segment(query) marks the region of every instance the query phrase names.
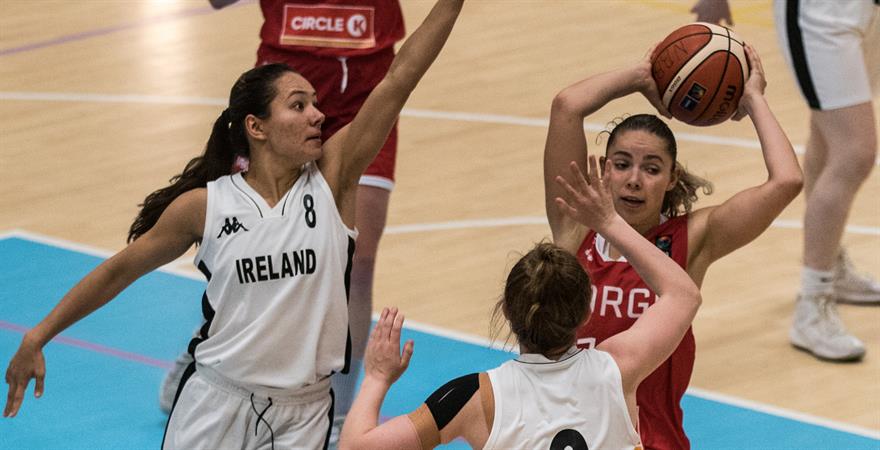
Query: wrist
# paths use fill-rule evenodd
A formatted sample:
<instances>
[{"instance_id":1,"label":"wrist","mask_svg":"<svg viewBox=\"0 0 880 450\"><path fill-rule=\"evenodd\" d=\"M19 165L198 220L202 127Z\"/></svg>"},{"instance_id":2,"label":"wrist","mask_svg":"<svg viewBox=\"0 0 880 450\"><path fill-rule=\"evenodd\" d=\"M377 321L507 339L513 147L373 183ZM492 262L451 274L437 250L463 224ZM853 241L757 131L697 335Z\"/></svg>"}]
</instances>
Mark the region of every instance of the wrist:
<instances>
[{"instance_id":1,"label":"wrist","mask_svg":"<svg viewBox=\"0 0 880 450\"><path fill-rule=\"evenodd\" d=\"M764 96L747 92L746 91L740 100L740 105L747 114L751 115L756 105L763 101L763 97Z\"/></svg>"},{"instance_id":2,"label":"wrist","mask_svg":"<svg viewBox=\"0 0 880 450\"><path fill-rule=\"evenodd\" d=\"M45 338L41 337L39 333L35 327L34 329L28 330L23 336L21 345L24 347L28 347L39 350L46 344Z\"/></svg>"},{"instance_id":3,"label":"wrist","mask_svg":"<svg viewBox=\"0 0 880 450\"><path fill-rule=\"evenodd\" d=\"M622 227L629 226L622 218L620 215L615 212L604 220L597 226L595 231L602 235L607 237L607 234L617 228Z\"/></svg>"},{"instance_id":4,"label":"wrist","mask_svg":"<svg viewBox=\"0 0 880 450\"><path fill-rule=\"evenodd\" d=\"M365 373L364 379L361 386L361 390L366 389L387 391L390 387L392 383L385 377L379 374L371 373Z\"/></svg>"}]
</instances>

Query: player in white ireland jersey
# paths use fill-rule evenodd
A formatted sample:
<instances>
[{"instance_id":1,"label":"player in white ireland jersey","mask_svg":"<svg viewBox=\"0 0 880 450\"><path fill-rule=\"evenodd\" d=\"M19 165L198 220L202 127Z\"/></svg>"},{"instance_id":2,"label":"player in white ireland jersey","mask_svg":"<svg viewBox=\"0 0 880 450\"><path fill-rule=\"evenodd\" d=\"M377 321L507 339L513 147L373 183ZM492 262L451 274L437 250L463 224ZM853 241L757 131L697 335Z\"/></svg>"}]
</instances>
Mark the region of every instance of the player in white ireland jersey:
<instances>
[{"instance_id":1,"label":"player in white ireland jersey","mask_svg":"<svg viewBox=\"0 0 880 450\"><path fill-rule=\"evenodd\" d=\"M245 72L232 87L228 106L215 122L203 155L192 159L172 184L149 195L130 230L130 245L99 266L75 286L35 328L26 333L5 374L9 390L4 416L16 416L31 378L36 379L35 396L42 395L45 370L42 347L58 333L101 306L142 275L175 259L194 244L201 244L195 262L209 280L201 302L206 321L188 347L195 360L184 373L166 429L163 448L326 448L334 409L329 375L346 369L348 280L354 244L355 203L359 178L383 144L407 98L443 47L463 5L463 0L439 0L422 24L404 43L383 80L373 90L354 119L325 142L320 139L324 115L319 111L314 87L286 64L267 64ZM236 156L247 156L251 162L246 173L229 175Z\"/></svg>"}]
</instances>

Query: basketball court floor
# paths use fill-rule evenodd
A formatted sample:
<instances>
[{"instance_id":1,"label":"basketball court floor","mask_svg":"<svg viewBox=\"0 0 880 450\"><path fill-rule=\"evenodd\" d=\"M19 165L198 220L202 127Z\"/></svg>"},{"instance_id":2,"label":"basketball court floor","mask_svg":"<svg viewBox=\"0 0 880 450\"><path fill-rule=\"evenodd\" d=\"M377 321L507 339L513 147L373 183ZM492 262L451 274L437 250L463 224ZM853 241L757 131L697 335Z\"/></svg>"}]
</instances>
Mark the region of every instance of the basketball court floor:
<instances>
[{"instance_id":1,"label":"basketball court floor","mask_svg":"<svg viewBox=\"0 0 880 450\"><path fill-rule=\"evenodd\" d=\"M127 229L145 195L160 187L200 150L236 76L253 65L260 19L258 4L249 0L216 12L204 1L4 0L0 2L0 318L0 360L5 368L24 331L36 324L77 280L104 258L123 247ZM515 256L550 234L544 217L541 161L550 101L559 89L585 76L633 62L674 27L690 21L691 1L603 0L469 0L446 48L411 98L402 115L397 183L377 264L375 309L395 304L406 313L417 349L413 365L393 390L382 414L401 414L417 406L438 385L455 376L493 367L513 355L499 342L489 345L489 316ZM787 333L798 281L804 201L800 196L757 241L712 265L703 287L704 304L694 324L698 351L691 389L684 402L686 429L696 448L880 449L880 307L841 306L841 315L851 331L867 342L868 354L860 364L823 363L788 346ZM0 448L157 448L165 423L157 402L159 381L199 321L199 301L204 285L191 265L191 254L142 279L101 310L68 330L45 348L48 368L45 397L35 401L30 392L17 418L0 420ZM715 204L767 177L754 132L748 120L701 129L673 122L683 163L715 183L716 191L697 206ZM767 98L798 151L807 139L807 111L777 48L769 0L733 1L735 30L760 50L768 79ZM875 169L856 200L843 241L861 269L880 277L880 176ZM612 103L585 122L591 152L603 151L594 139L606 122L622 114L649 111L649 104L634 96ZM408 30L414 29L431 7L430 0L402 0Z\"/></svg>"}]
</instances>

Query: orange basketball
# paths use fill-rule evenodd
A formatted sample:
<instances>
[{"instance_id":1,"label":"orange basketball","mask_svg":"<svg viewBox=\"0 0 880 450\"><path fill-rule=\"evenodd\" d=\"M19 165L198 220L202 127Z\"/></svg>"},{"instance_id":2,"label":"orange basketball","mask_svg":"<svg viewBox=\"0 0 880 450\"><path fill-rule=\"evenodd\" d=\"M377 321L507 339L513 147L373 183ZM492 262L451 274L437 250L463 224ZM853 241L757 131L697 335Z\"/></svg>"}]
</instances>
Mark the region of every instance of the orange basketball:
<instances>
[{"instance_id":1,"label":"orange basketball","mask_svg":"<svg viewBox=\"0 0 880 450\"><path fill-rule=\"evenodd\" d=\"M718 124L730 118L736 110L743 91L744 84L748 77L748 63L742 39L732 31L724 27L707 23L697 22L680 27L668 35L657 47L652 55L652 74L657 86L662 102L676 119L694 126L706 126Z\"/></svg>"}]
</instances>

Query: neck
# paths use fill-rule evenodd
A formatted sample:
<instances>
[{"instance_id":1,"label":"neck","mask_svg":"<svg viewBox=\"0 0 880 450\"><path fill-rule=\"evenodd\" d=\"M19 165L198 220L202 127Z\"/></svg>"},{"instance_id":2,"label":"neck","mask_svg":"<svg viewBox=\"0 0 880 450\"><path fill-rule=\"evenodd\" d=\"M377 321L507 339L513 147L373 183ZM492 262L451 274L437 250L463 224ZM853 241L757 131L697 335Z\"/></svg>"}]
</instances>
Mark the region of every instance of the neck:
<instances>
[{"instance_id":1,"label":"neck","mask_svg":"<svg viewBox=\"0 0 880 450\"><path fill-rule=\"evenodd\" d=\"M557 360L561 358L571 347L575 345L574 343L570 343L554 349L549 349L545 351L534 351L530 349L524 344L520 344L520 353L537 353L541 354L547 358L553 360Z\"/></svg>"},{"instance_id":2,"label":"neck","mask_svg":"<svg viewBox=\"0 0 880 450\"><path fill-rule=\"evenodd\" d=\"M260 161L251 161L249 165L248 171L242 174L247 183L259 194L265 199L268 205L273 206L279 202L284 195L288 192L299 177L301 171L301 167L290 168L273 165L260 164Z\"/></svg>"}]
</instances>

